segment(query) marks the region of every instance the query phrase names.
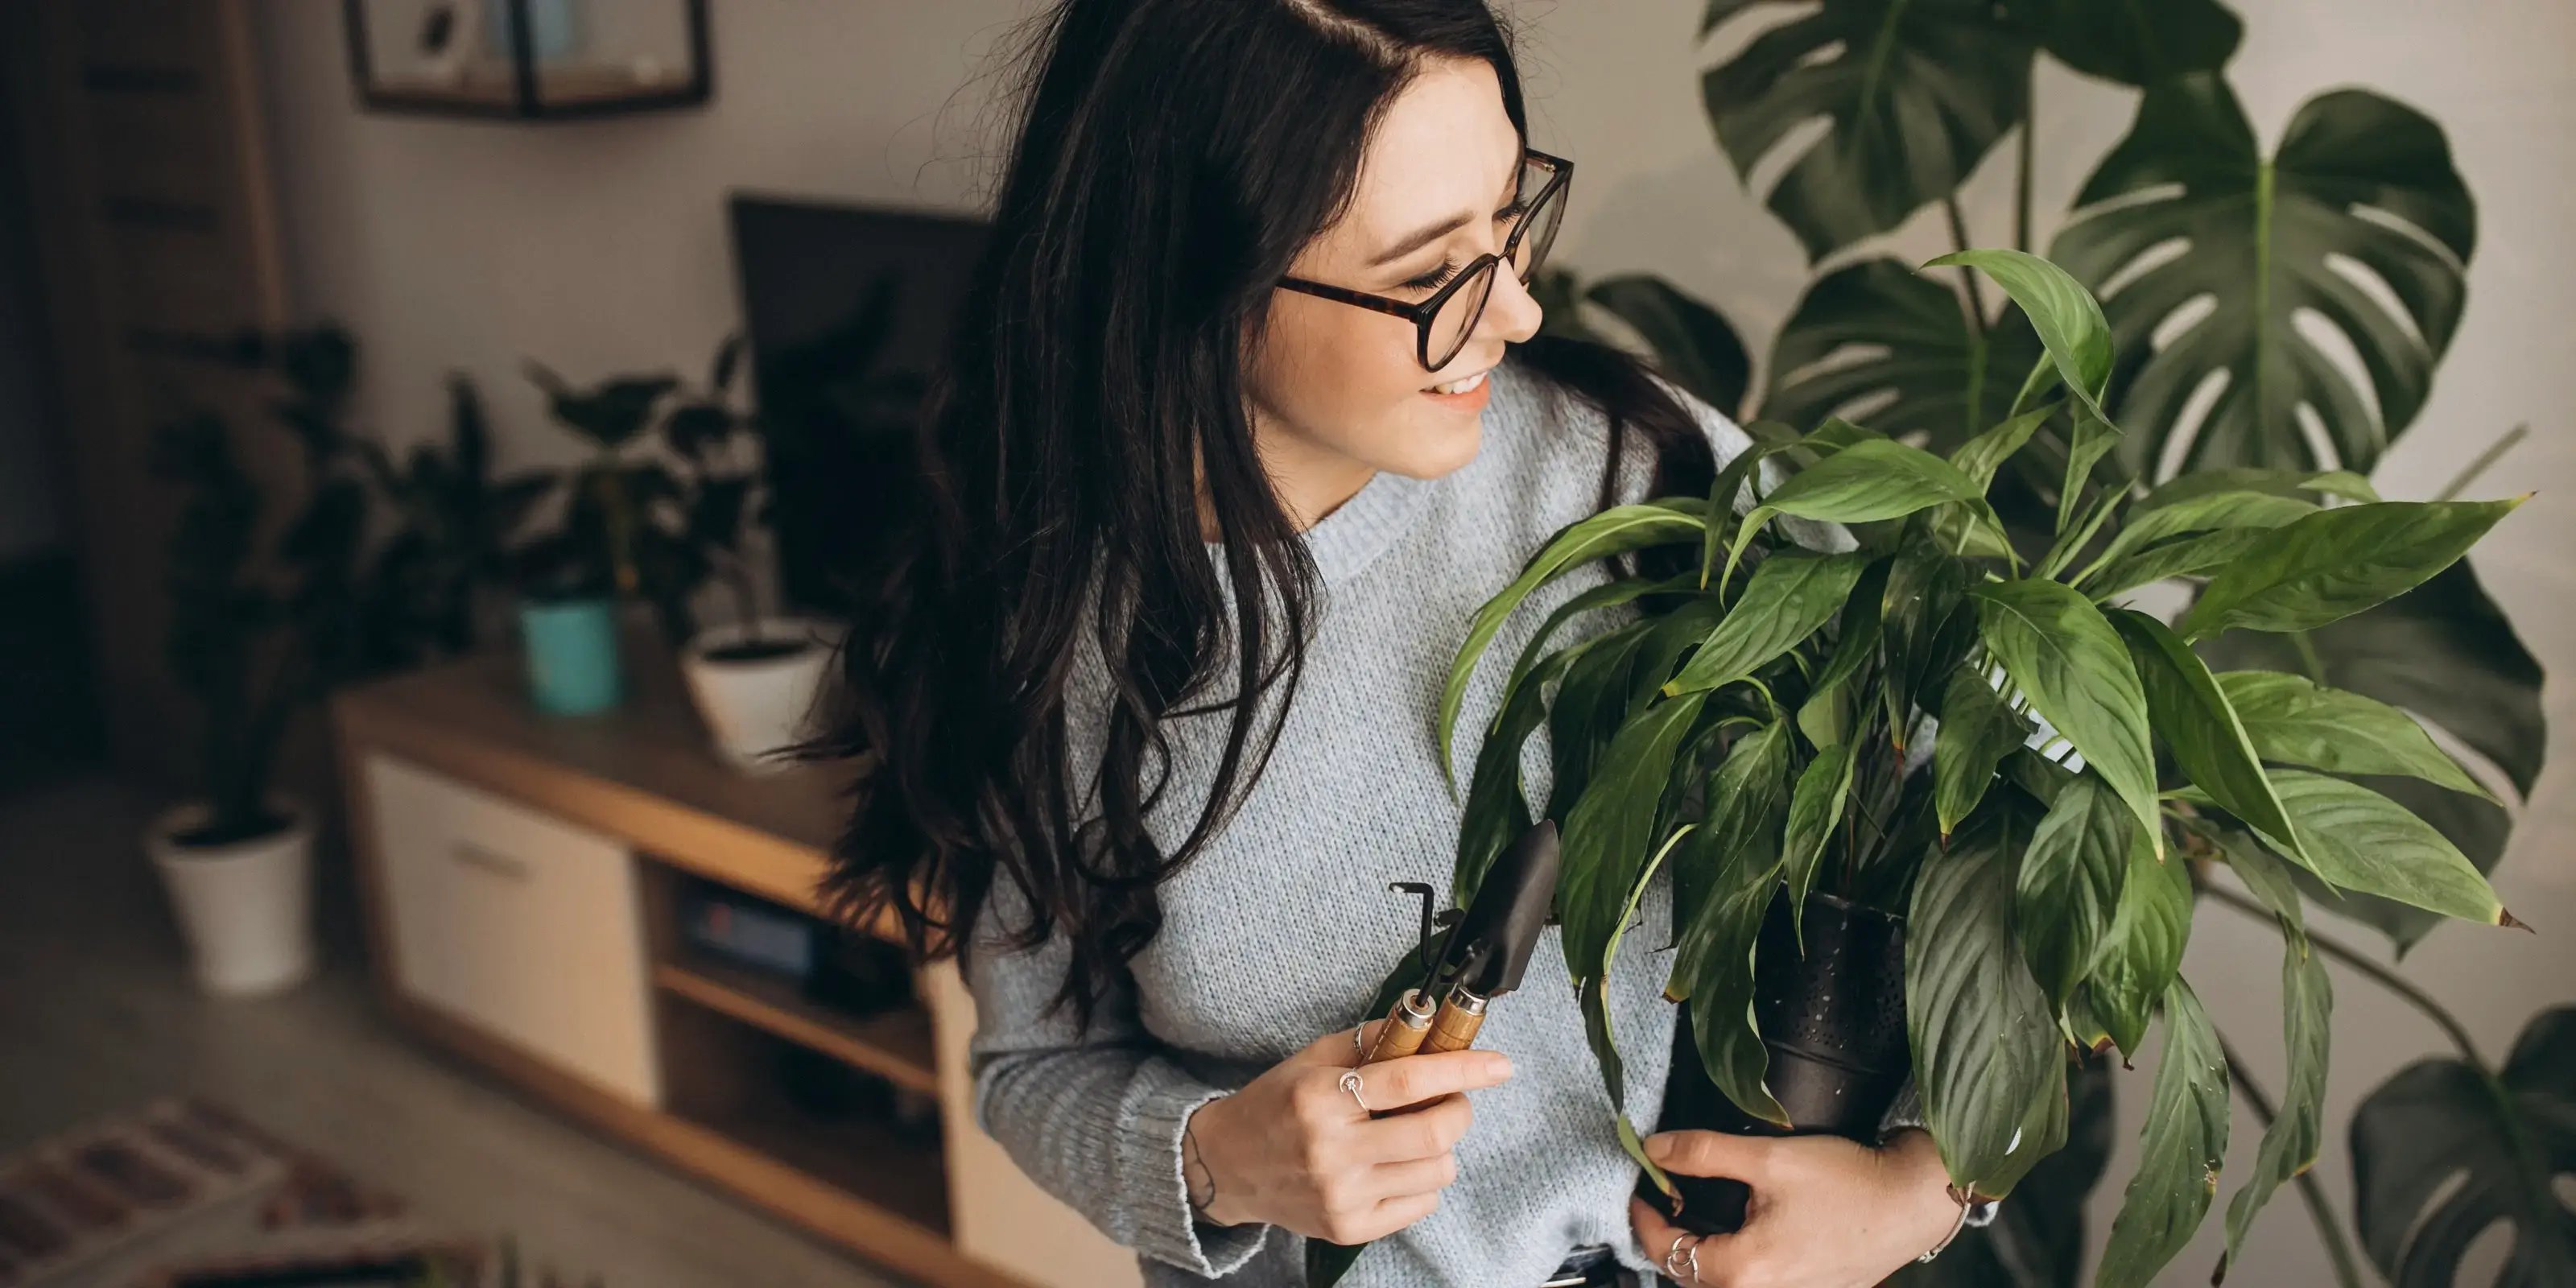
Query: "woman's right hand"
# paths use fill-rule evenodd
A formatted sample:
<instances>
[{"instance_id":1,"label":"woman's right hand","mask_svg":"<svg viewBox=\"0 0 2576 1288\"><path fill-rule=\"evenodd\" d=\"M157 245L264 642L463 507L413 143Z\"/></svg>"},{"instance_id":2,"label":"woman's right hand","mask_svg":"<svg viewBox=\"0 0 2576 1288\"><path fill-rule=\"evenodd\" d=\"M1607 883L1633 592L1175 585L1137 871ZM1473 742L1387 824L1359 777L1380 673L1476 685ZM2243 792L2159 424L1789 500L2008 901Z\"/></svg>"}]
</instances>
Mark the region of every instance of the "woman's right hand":
<instances>
[{"instance_id":1,"label":"woman's right hand","mask_svg":"<svg viewBox=\"0 0 2576 1288\"><path fill-rule=\"evenodd\" d=\"M1451 1152L1473 1117L1465 1092L1498 1085L1511 1077L1511 1062L1500 1053L1474 1050L1407 1056L1368 1065L1360 1073L1367 1110L1339 1083L1383 1019L1361 1026L1359 1044L1348 1029L1325 1035L1235 1092L1196 1109L1185 1128L1184 1168L1203 1219L1219 1225L1270 1224L1338 1244L1361 1244L1406 1227L1432 1212L1458 1172Z\"/></svg>"}]
</instances>

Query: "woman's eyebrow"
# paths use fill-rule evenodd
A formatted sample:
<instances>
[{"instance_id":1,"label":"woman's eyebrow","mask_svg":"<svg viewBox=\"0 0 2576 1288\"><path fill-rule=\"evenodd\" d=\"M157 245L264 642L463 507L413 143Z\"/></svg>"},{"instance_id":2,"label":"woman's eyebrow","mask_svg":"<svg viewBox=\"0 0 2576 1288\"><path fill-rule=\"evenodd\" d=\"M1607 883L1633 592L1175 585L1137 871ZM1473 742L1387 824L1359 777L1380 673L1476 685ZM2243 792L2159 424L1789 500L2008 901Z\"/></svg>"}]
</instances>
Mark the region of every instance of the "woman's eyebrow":
<instances>
[{"instance_id":1,"label":"woman's eyebrow","mask_svg":"<svg viewBox=\"0 0 2576 1288\"><path fill-rule=\"evenodd\" d=\"M1444 238L1469 224L1476 217L1471 213L1461 213L1435 225L1424 228L1402 239L1395 245L1370 261L1369 267L1374 268L1392 263Z\"/></svg>"},{"instance_id":2,"label":"woman's eyebrow","mask_svg":"<svg viewBox=\"0 0 2576 1288\"><path fill-rule=\"evenodd\" d=\"M1452 216L1438 224L1426 227L1402 239L1394 246L1369 261L1368 268L1381 267L1403 258L1446 237L1473 222L1477 216L1471 211ZM1520 171L1515 167L1513 187L1517 186Z\"/></svg>"}]
</instances>

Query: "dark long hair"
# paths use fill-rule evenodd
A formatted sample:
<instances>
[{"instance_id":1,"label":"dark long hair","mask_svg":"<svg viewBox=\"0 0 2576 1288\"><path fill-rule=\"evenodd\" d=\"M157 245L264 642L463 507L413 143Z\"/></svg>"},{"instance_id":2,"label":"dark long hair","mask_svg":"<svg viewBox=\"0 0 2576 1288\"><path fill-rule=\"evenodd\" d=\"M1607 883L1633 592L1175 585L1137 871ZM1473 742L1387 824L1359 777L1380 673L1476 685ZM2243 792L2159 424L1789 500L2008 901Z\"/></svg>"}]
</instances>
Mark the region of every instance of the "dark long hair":
<instances>
[{"instance_id":1,"label":"dark long hair","mask_svg":"<svg viewBox=\"0 0 2576 1288\"><path fill-rule=\"evenodd\" d=\"M1484 60L1497 72L1509 117L1527 135L1520 84L1507 34L1483 0L1065 0L1036 22L1022 81L1024 113L994 211L994 228L925 418L928 500L883 593L845 644L815 757L873 755L824 891L839 915L863 923L891 913L918 959L966 952L999 875L1014 881L1031 915L1007 937L1023 949L1063 934L1072 947L1062 992L1087 1028L1099 992L1161 929L1158 886L1206 846L1262 771L1301 674L1316 572L1256 457L1242 379L1277 277L1348 205L1371 126L1426 57ZM1706 492L1714 469L1695 420L1631 357L1598 346L1542 337L1520 348L1522 362L1611 415L1601 496L1614 497L1629 434L1654 445L1656 489ZM1184 840L1167 854L1147 831L1170 765L1166 717L1204 711L1231 715L1219 768ZM1067 728L1067 678L1085 644L1097 650L1109 692L1104 728ZM1071 782L1070 748L1098 738L1097 780ZM1202 539L1201 474L1223 545L1221 572Z\"/></svg>"}]
</instances>

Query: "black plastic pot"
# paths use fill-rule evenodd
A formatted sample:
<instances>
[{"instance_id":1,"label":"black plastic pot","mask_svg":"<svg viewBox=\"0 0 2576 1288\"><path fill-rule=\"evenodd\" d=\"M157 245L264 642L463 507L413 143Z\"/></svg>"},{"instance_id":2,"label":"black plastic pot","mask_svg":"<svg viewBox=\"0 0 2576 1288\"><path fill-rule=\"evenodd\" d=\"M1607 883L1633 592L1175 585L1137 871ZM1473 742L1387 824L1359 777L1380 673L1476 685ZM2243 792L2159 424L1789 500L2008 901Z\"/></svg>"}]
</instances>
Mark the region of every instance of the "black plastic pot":
<instances>
[{"instance_id":1,"label":"black plastic pot","mask_svg":"<svg viewBox=\"0 0 2576 1288\"><path fill-rule=\"evenodd\" d=\"M1754 1015L1769 1055L1766 1083L1794 1126L1787 1131L1743 1113L1713 1084L1701 1060L1686 1006L1677 1018L1670 1076L1657 1130L1711 1129L1742 1135L1836 1135L1871 1143L1910 1073L1903 989L1904 944L1902 920L1828 895L1814 894L1806 900L1803 957L1786 898L1773 902L1759 937ZM1739 1180L1675 1176L1683 1207L1677 1216L1648 1176L1639 1179L1638 1193L1682 1228L1700 1234L1731 1233L1742 1226L1750 1190Z\"/></svg>"}]
</instances>

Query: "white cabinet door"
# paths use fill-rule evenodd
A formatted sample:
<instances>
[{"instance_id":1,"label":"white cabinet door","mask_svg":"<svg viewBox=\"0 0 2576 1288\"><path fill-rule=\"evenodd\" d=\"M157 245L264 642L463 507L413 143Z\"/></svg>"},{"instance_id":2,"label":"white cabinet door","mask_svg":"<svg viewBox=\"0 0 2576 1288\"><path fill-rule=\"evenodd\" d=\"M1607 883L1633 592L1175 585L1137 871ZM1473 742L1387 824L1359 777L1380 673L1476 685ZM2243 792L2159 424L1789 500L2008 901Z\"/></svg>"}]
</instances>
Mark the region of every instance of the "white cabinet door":
<instances>
[{"instance_id":1,"label":"white cabinet door","mask_svg":"<svg viewBox=\"0 0 2576 1288\"><path fill-rule=\"evenodd\" d=\"M393 757L371 753L365 763L398 985L409 995L641 1106L659 1106L660 1086L652 1036L650 986L632 856L619 842Z\"/></svg>"}]
</instances>

